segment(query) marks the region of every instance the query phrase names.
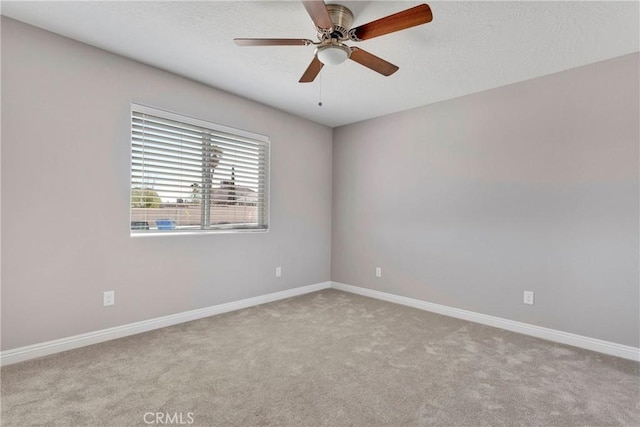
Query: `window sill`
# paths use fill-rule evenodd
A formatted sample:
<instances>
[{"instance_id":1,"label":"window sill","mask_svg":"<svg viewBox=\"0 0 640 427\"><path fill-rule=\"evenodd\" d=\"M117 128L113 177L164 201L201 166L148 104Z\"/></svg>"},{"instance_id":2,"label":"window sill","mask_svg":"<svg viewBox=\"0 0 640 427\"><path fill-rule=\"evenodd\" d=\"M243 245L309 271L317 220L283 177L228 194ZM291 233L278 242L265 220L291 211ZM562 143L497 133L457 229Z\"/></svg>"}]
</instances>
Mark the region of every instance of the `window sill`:
<instances>
[{"instance_id":1,"label":"window sill","mask_svg":"<svg viewBox=\"0 0 640 427\"><path fill-rule=\"evenodd\" d=\"M191 236L196 235L200 236L204 235L227 234L259 233L265 233L270 232L268 228L264 229L226 229L204 230L173 230L169 231L157 230L152 230L131 232L129 236L133 238L144 237L174 236Z\"/></svg>"}]
</instances>

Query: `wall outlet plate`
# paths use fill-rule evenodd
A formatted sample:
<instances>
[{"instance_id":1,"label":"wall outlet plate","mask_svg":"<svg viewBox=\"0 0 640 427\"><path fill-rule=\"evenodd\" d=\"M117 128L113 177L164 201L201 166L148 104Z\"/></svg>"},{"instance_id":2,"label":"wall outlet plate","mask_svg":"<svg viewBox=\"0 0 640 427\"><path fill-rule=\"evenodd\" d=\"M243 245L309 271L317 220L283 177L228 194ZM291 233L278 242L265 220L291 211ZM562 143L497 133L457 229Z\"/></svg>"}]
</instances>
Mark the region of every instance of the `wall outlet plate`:
<instances>
[{"instance_id":1,"label":"wall outlet plate","mask_svg":"<svg viewBox=\"0 0 640 427\"><path fill-rule=\"evenodd\" d=\"M524 294L524 301L523 299L524 304L530 305L534 305L534 292L530 291L525 291Z\"/></svg>"},{"instance_id":2,"label":"wall outlet plate","mask_svg":"<svg viewBox=\"0 0 640 427\"><path fill-rule=\"evenodd\" d=\"M276 277L281 277L282 273L282 271L281 267L276 267Z\"/></svg>"},{"instance_id":3,"label":"wall outlet plate","mask_svg":"<svg viewBox=\"0 0 640 427\"><path fill-rule=\"evenodd\" d=\"M103 293L103 306L113 306L115 303L115 291L107 291Z\"/></svg>"},{"instance_id":4,"label":"wall outlet plate","mask_svg":"<svg viewBox=\"0 0 640 427\"><path fill-rule=\"evenodd\" d=\"M376 277L381 277L382 273L381 274L381 269L380 267L376 267L375 273L376 275Z\"/></svg>"}]
</instances>

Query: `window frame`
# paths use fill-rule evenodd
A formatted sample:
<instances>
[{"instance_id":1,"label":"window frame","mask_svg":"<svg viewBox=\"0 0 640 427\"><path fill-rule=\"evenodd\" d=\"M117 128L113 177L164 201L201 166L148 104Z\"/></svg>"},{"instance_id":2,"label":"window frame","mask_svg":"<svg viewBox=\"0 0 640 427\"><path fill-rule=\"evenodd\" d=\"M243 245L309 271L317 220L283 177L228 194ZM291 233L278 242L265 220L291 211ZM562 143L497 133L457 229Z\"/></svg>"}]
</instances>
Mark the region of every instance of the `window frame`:
<instances>
[{"instance_id":1,"label":"window frame","mask_svg":"<svg viewBox=\"0 0 640 427\"><path fill-rule=\"evenodd\" d=\"M269 137L264 135L223 125L205 120L133 102L130 104L129 129L129 229L130 237L155 236L196 235L239 233L262 233L269 232L270 226L270 178L271 142ZM185 124L199 127L243 138L251 139L264 145L264 152L265 158L264 163L259 164L265 168L264 177L264 201L258 204L258 214L263 219L264 227L239 227L232 223L213 225L209 224L208 228L178 228L169 230L165 229L137 229L133 227L132 215L133 180L134 158L133 153L134 113L145 114ZM203 218L201 218L201 227L202 227Z\"/></svg>"}]
</instances>

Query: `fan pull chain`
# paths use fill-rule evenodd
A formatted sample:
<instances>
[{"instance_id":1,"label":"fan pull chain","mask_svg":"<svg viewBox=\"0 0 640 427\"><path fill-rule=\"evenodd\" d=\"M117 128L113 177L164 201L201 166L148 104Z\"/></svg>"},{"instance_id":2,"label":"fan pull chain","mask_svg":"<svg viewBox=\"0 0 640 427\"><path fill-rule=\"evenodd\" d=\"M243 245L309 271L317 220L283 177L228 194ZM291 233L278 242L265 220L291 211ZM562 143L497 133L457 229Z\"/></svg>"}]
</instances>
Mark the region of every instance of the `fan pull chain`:
<instances>
[{"instance_id":1,"label":"fan pull chain","mask_svg":"<svg viewBox=\"0 0 640 427\"><path fill-rule=\"evenodd\" d=\"M322 102L322 75L320 75L318 80L319 82L319 99L318 106L321 107L322 107L323 103Z\"/></svg>"}]
</instances>

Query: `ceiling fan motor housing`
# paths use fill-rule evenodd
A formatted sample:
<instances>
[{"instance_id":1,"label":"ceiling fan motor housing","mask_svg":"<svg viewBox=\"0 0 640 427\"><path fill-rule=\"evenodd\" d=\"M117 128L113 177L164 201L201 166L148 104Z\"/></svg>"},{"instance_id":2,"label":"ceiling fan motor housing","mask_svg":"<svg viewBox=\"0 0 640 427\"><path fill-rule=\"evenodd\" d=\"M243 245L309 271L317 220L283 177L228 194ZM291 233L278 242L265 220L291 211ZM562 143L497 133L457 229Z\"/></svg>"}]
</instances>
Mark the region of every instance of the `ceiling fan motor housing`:
<instances>
[{"instance_id":1,"label":"ceiling fan motor housing","mask_svg":"<svg viewBox=\"0 0 640 427\"><path fill-rule=\"evenodd\" d=\"M342 5L336 4L328 4L326 7L333 24L333 30L329 37L334 39L343 40L349 39L349 35L348 32L353 22L353 14L350 9ZM320 40L323 40L326 32L321 29L318 29L318 36Z\"/></svg>"}]
</instances>

